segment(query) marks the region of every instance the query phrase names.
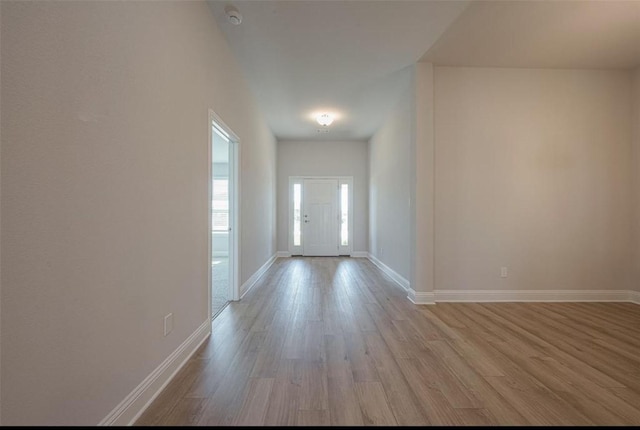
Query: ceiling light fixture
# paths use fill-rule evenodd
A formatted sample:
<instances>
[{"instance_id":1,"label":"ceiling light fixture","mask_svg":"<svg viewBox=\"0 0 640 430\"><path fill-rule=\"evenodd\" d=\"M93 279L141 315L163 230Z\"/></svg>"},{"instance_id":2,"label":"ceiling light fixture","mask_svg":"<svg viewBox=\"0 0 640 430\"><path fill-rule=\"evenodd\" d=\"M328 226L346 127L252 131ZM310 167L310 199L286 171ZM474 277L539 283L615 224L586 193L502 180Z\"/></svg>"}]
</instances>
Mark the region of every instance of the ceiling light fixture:
<instances>
[{"instance_id":1,"label":"ceiling light fixture","mask_svg":"<svg viewBox=\"0 0 640 430\"><path fill-rule=\"evenodd\" d=\"M327 113L324 113L317 116L316 119L319 124L326 127L327 126L331 125L333 121L333 116Z\"/></svg>"},{"instance_id":2,"label":"ceiling light fixture","mask_svg":"<svg viewBox=\"0 0 640 430\"><path fill-rule=\"evenodd\" d=\"M229 22L234 25L239 25L242 21L242 16L238 10L234 6L228 5L225 8L225 12L228 22Z\"/></svg>"}]
</instances>

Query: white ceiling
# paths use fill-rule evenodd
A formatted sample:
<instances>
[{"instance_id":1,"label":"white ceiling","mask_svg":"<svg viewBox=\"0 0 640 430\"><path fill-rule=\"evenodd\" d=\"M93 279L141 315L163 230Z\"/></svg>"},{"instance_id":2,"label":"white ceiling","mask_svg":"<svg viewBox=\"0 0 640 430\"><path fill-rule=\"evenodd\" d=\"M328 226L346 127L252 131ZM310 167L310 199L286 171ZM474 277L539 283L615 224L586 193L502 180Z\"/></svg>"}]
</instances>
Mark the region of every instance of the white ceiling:
<instances>
[{"instance_id":1,"label":"white ceiling","mask_svg":"<svg viewBox=\"0 0 640 430\"><path fill-rule=\"evenodd\" d=\"M422 59L441 65L550 68L627 69L640 66L640 1L553 1L473 2L460 17L443 35Z\"/></svg>"},{"instance_id":2,"label":"white ceiling","mask_svg":"<svg viewBox=\"0 0 640 430\"><path fill-rule=\"evenodd\" d=\"M226 37L254 92L272 130L279 140L365 140L373 134L409 84L409 66L416 62L466 6L468 2L455 1L263 1L209 1L216 20ZM311 116L315 111L334 111L338 116L325 135L317 133L318 125ZM226 21L224 9L227 4L233 4L243 16L242 24L235 26Z\"/></svg>"},{"instance_id":3,"label":"white ceiling","mask_svg":"<svg viewBox=\"0 0 640 430\"><path fill-rule=\"evenodd\" d=\"M279 140L365 140L372 136L409 84L409 67L417 61L431 61L438 65L574 68L629 68L640 66L640 1L409 1L397 0L375 1L360 0L342 1L319 0L313 1L210 1L211 9L243 71L272 130ZM329 110L339 116L327 133L320 134L312 113ZM243 17L242 25L234 26L225 20L224 7L229 4L236 6Z\"/></svg>"}]
</instances>

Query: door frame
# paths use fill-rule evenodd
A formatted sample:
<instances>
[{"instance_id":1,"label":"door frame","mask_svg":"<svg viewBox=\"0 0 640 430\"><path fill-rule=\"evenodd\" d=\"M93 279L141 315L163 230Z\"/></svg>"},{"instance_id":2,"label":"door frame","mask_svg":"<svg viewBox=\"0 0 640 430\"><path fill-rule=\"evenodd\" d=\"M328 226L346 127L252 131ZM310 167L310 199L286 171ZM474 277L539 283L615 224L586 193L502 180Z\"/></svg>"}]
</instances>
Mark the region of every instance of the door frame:
<instances>
[{"instance_id":1,"label":"door frame","mask_svg":"<svg viewBox=\"0 0 640 430\"><path fill-rule=\"evenodd\" d=\"M340 246L340 223L338 223L338 256L349 256L353 252L354 236L355 238L354 217L354 195L353 176L321 176L305 175L303 176L289 176L287 196L288 194L288 250L290 255L303 255L303 247L304 239L301 225L301 242L300 246L294 246L293 229L294 225L293 206L293 186L296 182L302 184L301 193L301 212L304 207L304 179L338 179L338 187L345 183L349 185L349 212L348 216L349 230L349 242L348 246ZM338 192L338 217L341 215L340 195Z\"/></svg>"},{"instance_id":2,"label":"door frame","mask_svg":"<svg viewBox=\"0 0 640 430\"><path fill-rule=\"evenodd\" d=\"M212 154L213 122L229 136L232 161L230 165L232 185L232 191L229 196L230 202L230 216L229 221L231 230L229 255L231 259L229 286L229 301L239 301L239 285L240 225L240 176L239 172L240 148L240 139L226 123L210 108L208 114L207 168L208 172L208 220L207 224L208 228L207 276L208 288L208 316L212 318L212 246L212 199L213 187Z\"/></svg>"}]
</instances>

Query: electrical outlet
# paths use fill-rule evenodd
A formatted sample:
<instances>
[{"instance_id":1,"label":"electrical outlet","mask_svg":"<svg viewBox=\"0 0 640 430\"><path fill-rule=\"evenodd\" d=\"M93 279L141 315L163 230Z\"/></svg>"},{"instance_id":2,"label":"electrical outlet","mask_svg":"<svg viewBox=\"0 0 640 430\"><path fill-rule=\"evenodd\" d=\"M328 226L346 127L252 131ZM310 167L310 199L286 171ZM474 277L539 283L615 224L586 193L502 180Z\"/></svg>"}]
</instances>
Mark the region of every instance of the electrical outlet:
<instances>
[{"instance_id":1,"label":"electrical outlet","mask_svg":"<svg viewBox=\"0 0 640 430\"><path fill-rule=\"evenodd\" d=\"M508 274L508 270L507 267L501 267L501 276L502 278L506 278Z\"/></svg>"},{"instance_id":2,"label":"electrical outlet","mask_svg":"<svg viewBox=\"0 0 640 430\"><path fill-rule=\"evenodd\" d=\"M167 336L173 329L173 315L174 314L170 313L164 317L164 336Z\"/></svg>"}]
</instances>

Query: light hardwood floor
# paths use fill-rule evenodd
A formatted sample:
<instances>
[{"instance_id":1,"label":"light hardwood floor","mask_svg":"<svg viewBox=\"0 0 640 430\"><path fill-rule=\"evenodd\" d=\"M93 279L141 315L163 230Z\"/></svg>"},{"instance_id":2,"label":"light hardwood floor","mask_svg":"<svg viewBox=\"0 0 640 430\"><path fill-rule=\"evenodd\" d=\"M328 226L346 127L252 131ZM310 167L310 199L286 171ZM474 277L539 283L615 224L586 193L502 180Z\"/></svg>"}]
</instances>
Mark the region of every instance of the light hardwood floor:
<instances>
[{"instance_id":1,"label":"light hardwood floor","mask_svg":"<svg viewBox=\"0 0 640 430\"><path fill-rule=\"evenodd\" d=\"M344 258L280 258L242 301L231 303L213 322L212 335L145 412L135 425L640 425L640 306L628 303L530 303L414 305L406 299L406 293L367 260Z\"/></svg>"}]
</instances>

